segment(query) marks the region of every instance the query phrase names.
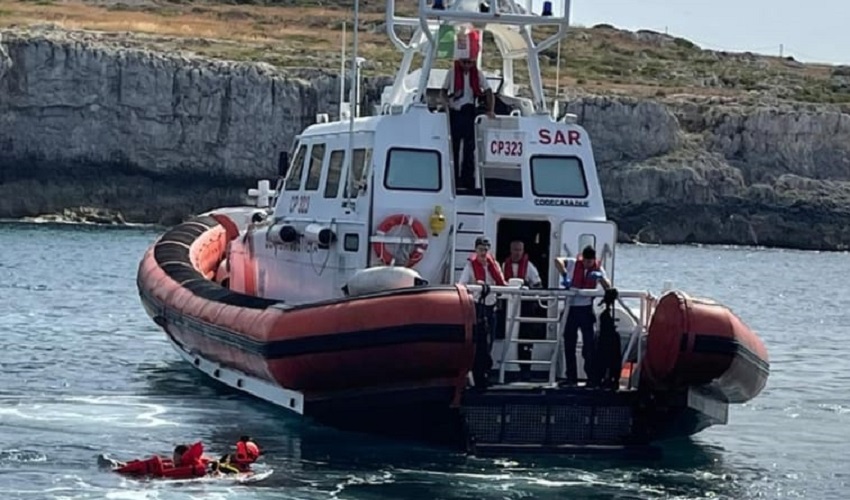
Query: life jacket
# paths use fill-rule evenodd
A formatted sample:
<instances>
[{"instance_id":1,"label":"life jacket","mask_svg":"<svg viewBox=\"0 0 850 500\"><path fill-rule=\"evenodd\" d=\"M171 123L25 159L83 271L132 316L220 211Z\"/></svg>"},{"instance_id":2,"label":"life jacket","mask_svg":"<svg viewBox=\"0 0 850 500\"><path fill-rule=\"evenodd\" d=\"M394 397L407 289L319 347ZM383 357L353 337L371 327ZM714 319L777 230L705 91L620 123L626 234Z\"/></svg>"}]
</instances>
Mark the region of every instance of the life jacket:
<instances>
[{"instance_id":1,"label":"life jacket","mask_svg":"<svg viewBox=\"0 0 850 500\"><path fill-rule=\"evenodd\" d=\"M206 476L208 459L203 456L203 444L199 442L191 446L181 457L181 465L176 467L170 459L163 459L157 455L145 460L134 460L115 470L115 472L130 475L152 476L157 478L186 479Z\"/></svg>"},{"instance_id":2,"label":"life jacket","mask_svg":"<svg viewBox=\"0 0 850 500\"><path fill-rule=\"evenodd\" d=\"M246 469L259 458L261 452L258 446L253 441L244 441L240 440L236 445L236 452L235 456L231 457L231 463L240 468L241 469Z\"/></svg>"},{"instance_id":3,"label":"life jacket","mask_svg":"<svg viewBox=\"0 0 850 500\"><path fill-rule=\"evenodd\" d=\"M453 99L458 99L462 97L464 92L464 71L463 67L459 61L454 61L454 91L452 95ZM480 73L477 66L469 69L469 84L472 89L474 98L478 98L482 95L480 79Z\"/></svg>"},{"instance_id":4,"label":"life jacket","mask_svg":"<svg viewBox=\"0 0 850 500\"><path fill-rule=\"evenodd\" d=\"M506 281L507 281L515 277L525 280L527 272L529 260L527 254L524 254L518 263L517 276L513 275L513 262L511 258L506 259L504 266L504 277Z\"/></svg>"},{"instance_id":5,"label":"life jacket","mask_svg":"<svg viewBox=\"0 0 850 500\"><path fill-rule=\"evenodd\" d=\"M138 459L130 461L115 470L117 473L135 476L154 476L161 477L165 467L164 460L158 456L154 456L145 460L138 460ZM170 460L166 461L170 464Z\"/></svg>"},{"instance_id":6,"label":"life jacket","mask_svg":"<svg viewBox=\"0 0 850 500\"><path fill-rule=\"evenodd\" d=\"M487 265L487 269L497 285L502 286L506 285L499 267L492 255L488 254L486 257ZM486 282L486 274L484 266L478 259L477 255L473 255L468 259L470 260L475 279L481 281Z\"/></svg>"},{"instance_id":7,"label":"life jacket","mask_svg":"<svg viewBox=\"0 0 850 500\"><path fill-rule=\"evenodd\" d=\"M595 289L597 285L596 280L588 276L588 274L594 271L600 270L599 261L595 260L593 266L586 267L582 258L577 258L573 272L571 285L573 288L588 289Z\"/></svg>"}]
</instances>

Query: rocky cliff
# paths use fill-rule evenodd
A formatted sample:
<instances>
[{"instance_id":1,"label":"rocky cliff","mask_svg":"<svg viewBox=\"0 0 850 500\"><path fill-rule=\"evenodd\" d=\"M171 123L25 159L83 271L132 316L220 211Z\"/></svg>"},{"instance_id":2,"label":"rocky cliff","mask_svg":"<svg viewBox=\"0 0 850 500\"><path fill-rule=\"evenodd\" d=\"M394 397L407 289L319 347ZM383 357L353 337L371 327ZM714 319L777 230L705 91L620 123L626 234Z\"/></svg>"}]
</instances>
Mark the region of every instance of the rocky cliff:
<instances>
[{"instance_id":1,"label":"rocky cliff","mask_svg":"<svg viewBox=\"0 0 850 500\"><path fill-rule=\"evenodd\" d=\"M3 31L0 54L0 217L19 217L58 212L73 206L105 207L120 211L127 221L171 223L190 213L239 201L258 178L274 176L278 151L289 149L294 135L313 121L316 113L335 110L338 100L337 76L316 70L282 71L265 64L235 63L138 49L138 37L45 29ZM850 210L850 108L749 99L748 103L716 97L669 96L654 100L576 94L565 104L568 112L576 114L592 136L611 216L627 237L649 242L692 242L757 244L804 248L838 249L850 245L850 230L844 221ZM387 78L368 81L365 97L375 100Z\"/></svg>"}]
</instances>

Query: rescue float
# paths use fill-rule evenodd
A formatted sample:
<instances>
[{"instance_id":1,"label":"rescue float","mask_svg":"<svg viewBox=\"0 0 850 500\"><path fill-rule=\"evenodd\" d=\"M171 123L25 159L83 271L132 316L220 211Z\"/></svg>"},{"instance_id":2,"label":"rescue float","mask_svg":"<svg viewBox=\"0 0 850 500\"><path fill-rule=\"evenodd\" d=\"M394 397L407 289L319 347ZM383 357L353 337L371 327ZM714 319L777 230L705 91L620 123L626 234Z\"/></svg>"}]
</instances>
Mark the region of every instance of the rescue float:
<instances>
[{"instance_id":1,"label":"rescue float","mask_svg":"<svg viewBox=\"0 0 850 500\"><path fill-rule=\"evenodd\" d=\"M267 178L250 191L256 206L224 207L195 217L166 231L146 252L138 269L138 288L144 307L186 361L219 382L335 426L385 433L404 431L461 444L477 454L492 450L552 450L645 444L669 436L691 435L711 425L727 423L729 405L749 401L763 390L769 373L768 355L762 341L728 307L672 289L657 297L646 291L620 289L616 301L595 309L616 324L616 391L558 384L569 300L576 295L602 296L602 290L563 289L552 258L576 256L586 245L596 249L609 279L615 284L616 224L607 219L590 137L574 115L558 113L547 106L538 60L542 52L556 46L568 33L570 2L565 0L558 13L547 0L539 13L532 12L530 1L420 0L417 18L396 16L395 0L387 0L386 29L391 42L404 53L400 69L370 117L360 111L357 34L354 30L350 95L334 122L324 114L297 136L291 152L281 152L275 189ZM484 72L496 98L496 117L479 116L475 123L475 188L463 189L455 183L449 119L438 98L454 51L469 50L481 62L485 32L497 49L489 60L502 62L500 72ZM494 287L456 284L478 237L491 237L497 260L503 261L513 240L524 241L529 258L537 267L544 286L529 290L520 278ZM491 293L501 302L504 316L488 343L475 304ZM524 96L515 78L514 62L525 59L531 81ZM492 383L475 387L471 371L483 358ZM533 340L520 333L527 324L541 325L542 336ZM528 301L538 305L534 317L520 315ZM531 355L520 360L518 345L532 345ZM522 365L531 367L530 376L518 381ZM421 67L413 67L414 56L421 55ZM403 39L399 27L413 34ZM580 378L585 372L578 354Z\"/></svg>"}]
</instances>

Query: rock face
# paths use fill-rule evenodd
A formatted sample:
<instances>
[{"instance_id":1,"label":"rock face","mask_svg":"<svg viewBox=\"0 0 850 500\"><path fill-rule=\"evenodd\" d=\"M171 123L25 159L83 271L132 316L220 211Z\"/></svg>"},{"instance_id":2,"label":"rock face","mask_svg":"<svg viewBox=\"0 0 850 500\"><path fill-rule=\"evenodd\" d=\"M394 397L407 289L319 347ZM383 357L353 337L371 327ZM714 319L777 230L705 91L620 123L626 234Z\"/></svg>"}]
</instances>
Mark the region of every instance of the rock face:
<instances>
[{"instance_id":1,"label":"rock face","mask_svg":"<svg viewBox=\"0 0 850 500\"><path fill-rule=\"evenodd\" d=\"M592 97L578 97L567 105L568 112L576 114L592 136L611 216L627 235L642 241L674 243L685 242L764 245L812 249L846 249L850 243L850 226L843 222L850 213L850 111L839 106L779 103L744 105L712 97L701 101L674 99L656 102Z\"/></svg>"},{"instance_id":2,"label":"rock face","mask_svg":"<svg viewBox=\"0 0 850 500\"><path fill-rule=\"evenodd\" d=\"M339 91L337 77L314 71L284 74L265 64L240 64L161 54L124 47L120 37L49 30L37 33L6 32L0 47L0 190L0 217L19 217L59 211L66 206L85 205L106 206L121 210L130 221L172 222L193 211L207 209L220 204L241 202L240 196L260 178L275 176L278 152L289 149L296 134L315 120L316 113L337 107Z\"/></svg>"},{"instance_id":3,"label":"rock face","mask_svg":"<svg viewBox=\"0 0 850 500\"><path fill-rule=\"evenodd\" d=\"M40 157L55 162L120 163L130 165L149 175L168 176L175 173L216 177L256 177L270 174L277 151L288 148L292 137L313 122L319 103L331 102L338 93L336 79L323 75L283 75L266 65L233 64L161 55L100 44L93 46L94 36L55 33L30 39L6 37L5 45L14 65L2 81L3 153L13 157Z\"/></svg>"},{"instance_id":4,"label":"rock face","mask_svg":"<svg viewBox=\"0 0 850 500\"><path fill-rule=\"evenodd\" d=\"M339 92L337 76L317 71L281 71L267 65L215 61L183 55L167 55L138 49L123 36L52 30L4 32L0 47L0 218L33 216L77 206L101 207L119 211L127 221L172 223L191 213L237 202L258 179L274 176L278 152L290 149L294 136L321 112L335 113ZM590 132L610 214L629 238L666 243L689 242L755 244L827 249L845 248L850 242L850 231L844 224L850 208L850 110L836 105L791 104L779 101L745 105L726 98L669 97L658 101L576 94L565 105ZM364 96L375 103L388 78L367 80Z\"/></svg>"}]
</instances>

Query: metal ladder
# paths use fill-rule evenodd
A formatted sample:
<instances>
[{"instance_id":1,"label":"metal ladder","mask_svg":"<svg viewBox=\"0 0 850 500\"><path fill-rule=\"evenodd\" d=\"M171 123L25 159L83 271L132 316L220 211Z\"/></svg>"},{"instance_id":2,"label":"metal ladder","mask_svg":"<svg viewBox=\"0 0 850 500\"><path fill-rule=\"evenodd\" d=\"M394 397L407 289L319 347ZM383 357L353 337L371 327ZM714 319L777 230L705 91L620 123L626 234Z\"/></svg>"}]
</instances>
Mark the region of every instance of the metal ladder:
<instances>
[{"instance_id":1,"label":"metal ladder","mask_svg":"<svg viewBox=\"0 0 850 500\"><path fill-rule=\"evenodd\" d=\"M452 236L452 255L450 261L452 284L457 282L466 264L466 260L475 250L474 242L480 236L485 236L487 228L486 197L483 185L483 177L480 181L482 186L480 195L474 194L458 195L458 186L453 182L455 199L454 208L454 232ZM448 152L452 152L452 140L449 111L445 111L448 142ZM456 167L453 160L453 156L448 154L451 174L454 178ZM463 143L462 147L471 147L475 148L475 144L467 145ZM478 151L474 149L477 164L478 162ZM478 168L479 176L482 171L480 165Z\"/></svg>"},{"instance_id":2,"label":"metal ladder","mask_svg":"<svg viewBox=\"0 0 850 500\"><path fill-rule=\"evenodd\" d=\"M532 292L531 294L522 294L510 298L506 319L507 327L509 332L503 346L499 371L499 384L505 384L505 369L508 364L523 365L549 365L549 376L548 383L552 385L556 384L558 360L563 344L563 332L569 310L569 302L572 297L542 297L538 294ZM529 360L507 359L512 343L518 346L523 344L540 345L553 345L553 350L549 360ZM557 318L550 317L542 318L521 316L521 305L523 301L536 301L543 298L549 302L548 311L554 306L557 311L562 300L565 306ZM520 326L524 324L556 324L556 339L519 339Z\"/></svg>"}]
</instances>

